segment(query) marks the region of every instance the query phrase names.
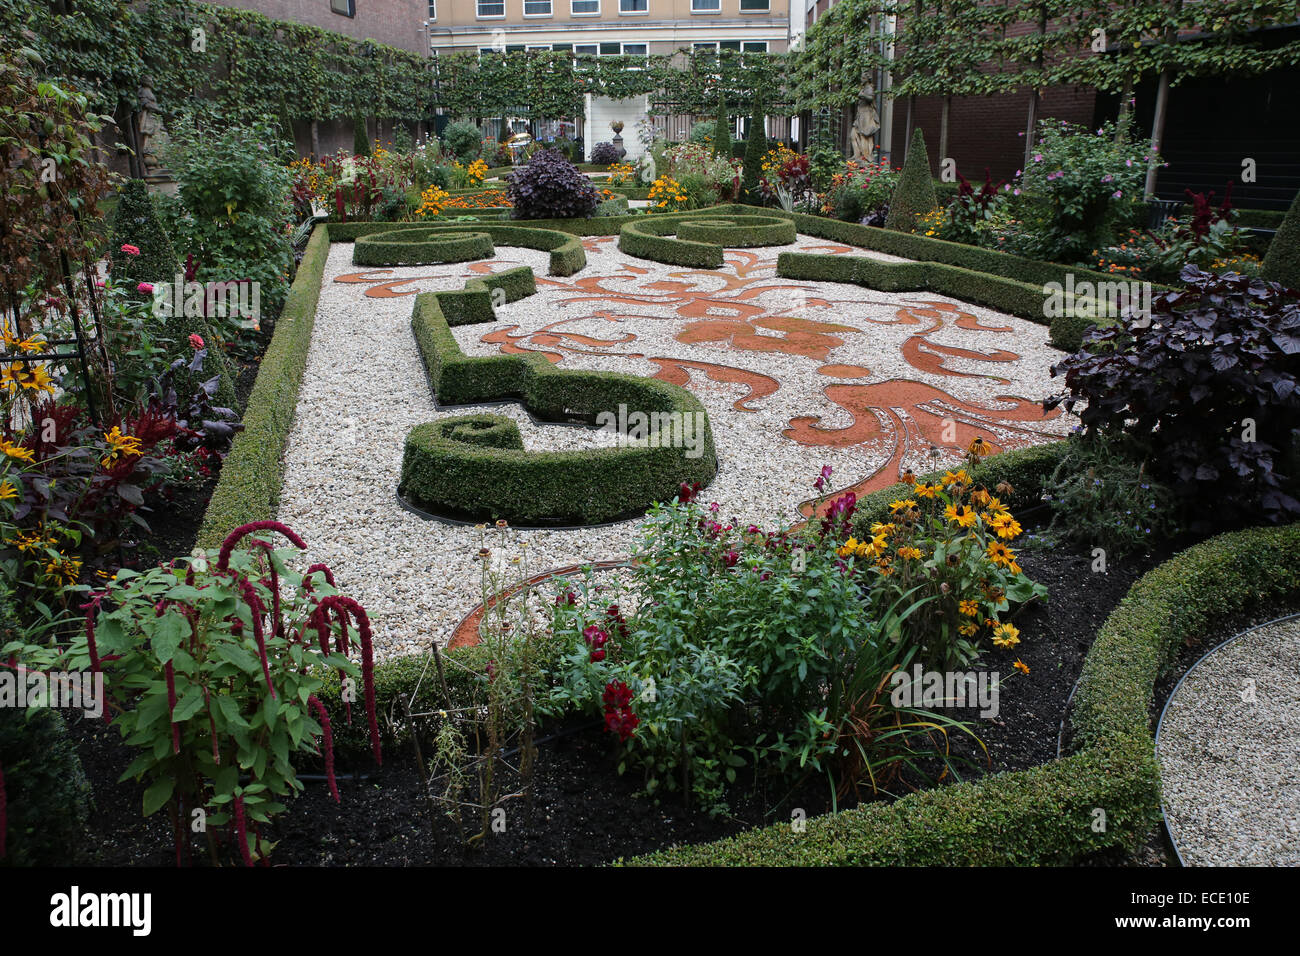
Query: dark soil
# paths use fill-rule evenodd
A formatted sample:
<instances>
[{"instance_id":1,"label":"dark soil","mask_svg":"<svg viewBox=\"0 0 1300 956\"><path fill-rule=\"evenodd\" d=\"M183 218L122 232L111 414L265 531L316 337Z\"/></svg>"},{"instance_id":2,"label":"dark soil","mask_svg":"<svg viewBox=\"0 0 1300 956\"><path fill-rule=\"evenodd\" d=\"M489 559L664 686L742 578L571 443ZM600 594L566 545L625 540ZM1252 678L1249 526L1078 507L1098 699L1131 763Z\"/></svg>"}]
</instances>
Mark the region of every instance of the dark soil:
<instances>
[{"instance_id":1,"label":"dark soil","mask_svg":"<svg viewBox=\"0 0 1300 956\"><path fill-rule=\"evenodd\" d=\"M388 752L382 771L363 761L354 768L340 758L340 803L336 805L323 782L313 779L266 836L277 843L272 857L277 865L583 865L604 863L680 843L708 842L756 825L788 820L794 807L810 816L832 810L830 791L822 779L806 781L794 792L761 769L745 771L729 793L730 813L717 817L685 804L677 793L657 801L639 795L640 778L617 775L608 736L598 728L568 728L541 742L531 797L505 800L504 831L491 828L469 849L465 839L484 828L476 810L465 808L461 831L441 806L432 811L422 792L413 752ZM1015 619L1023 642L1012 651L993 651L970 669L999 673L998 715L982 719L976 710L949 710L950 715L969 721L988 754L964 734L953 735L954 752L969 761L958 769L963 778L1030 767L1056 758L1066 706L1090 644L1107 616L1139 576L1188 543L1178 541L1144 554L1111 561L1106 573L1093 572L1089 549L1026 535L1020 542L1019 559L1028 576L1050 588L1050 602L1025 608ZM162 812L147 821L140 817L142 786L115 782L132 757L113 729L78 716L70 724L97 799L90 830L101 839L90 862L108 865L171 865L175 861L171 823ZM928 782L914 773L894 787L900 794ZM1161 865L1161 847L1155 841L1142 864ZM507 772L501 793L518 790L519 778ZM177 553L187 552L198 520L187 542L176 532ZM1029 675L1019 674L1012 665L1018 659L1030 667ZM203 862L207 851L195 841L192 852Z\"/></svg>"}]
</instances>

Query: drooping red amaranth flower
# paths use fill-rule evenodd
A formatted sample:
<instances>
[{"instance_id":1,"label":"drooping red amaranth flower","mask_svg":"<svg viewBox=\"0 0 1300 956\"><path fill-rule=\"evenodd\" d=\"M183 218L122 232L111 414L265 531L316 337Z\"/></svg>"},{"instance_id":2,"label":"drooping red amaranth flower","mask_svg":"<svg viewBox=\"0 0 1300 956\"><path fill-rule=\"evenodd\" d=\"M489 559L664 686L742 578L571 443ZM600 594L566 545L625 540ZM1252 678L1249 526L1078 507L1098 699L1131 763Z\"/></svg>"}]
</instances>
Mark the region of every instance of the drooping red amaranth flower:
<instances>
[{"instance_id":1,"label":"drooping red amaranth flower","mask_svg":"<svg viewBox=\"0 0 1300 956\"><path fill-rule=\"evenodd\" d=\"M322 742L327 782L332 795L337 802L341 802L335 778L332 733L328 712L324 706L314 695L309 695L308 702L315 710L322 727Z\"/></svg>"}]
</instances>

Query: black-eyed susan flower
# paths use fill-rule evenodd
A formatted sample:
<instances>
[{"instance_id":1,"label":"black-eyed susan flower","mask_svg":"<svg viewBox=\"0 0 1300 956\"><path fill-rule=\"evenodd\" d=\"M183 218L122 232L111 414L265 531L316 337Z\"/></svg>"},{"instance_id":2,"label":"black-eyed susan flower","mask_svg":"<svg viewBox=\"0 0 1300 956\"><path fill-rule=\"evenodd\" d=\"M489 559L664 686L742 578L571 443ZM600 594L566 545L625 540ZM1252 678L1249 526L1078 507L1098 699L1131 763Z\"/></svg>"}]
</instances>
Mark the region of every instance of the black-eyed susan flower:
<instances>
[{"instance_id":1,"label":"black-eyed susan flower","mask_svg":"<svg viewBox=\"0 0 1300 956\"><path fill-rule=\"evenodd\" d=\"M977 513L971 508L964 504L950 504L944 509L944 514L947 519L963 528L970 528L974 526L978 517Z\"/></svg>"},{"instance_id":2,"label":"black-eyed susan flower","mask_svg":"<svg viewBox=\"0 0 1300 956\"><path fill-rule=\"evenodd\" d=\"M119 426L115 426L103 436L108 449L100 460L100 464L105 468L109 468L125 458L141 454L141 440L137 437L123 434Z\"/></svg>"},{"instance_id":3,"label":"black-eyed susan flower","mask_svg":"<svg viewBox=\"0 0 1300 956\"><path fill-rule=\"evenodd\" d=\"M978 615L979 611L979 605L975 600L969 599L964 599L959 602L958 609L962 615L974 617Z\"/></svg>"},{"instance_id":4,"label":"black-eyed susan flower","mask_svg":"<svg viewBox=\"0 0 1300 956\"><path fill-rule=\"evenodd\" d=\"M992 641L995 646L1006 649L1013 647L1020 643L1019 630L1009 622L996 624L993 631Z\"/></svg>"},{"instance_id":5,"label":"black-eyed susan flower","mask_svg":"<svg viewBox=\"0 0 1300 956\"><path fill-rule=\"evenodd\" d=\"M1013 664L1013 667L1018 671L1025 675L1030 674L1030 669L1028 665L1024 664L1021 660L1017 659Z\"/></svg>"},{"instance_id":6,"label":"black-eyed susan flower","mask_svg":"<svg viewBox=\"0 0 1300 956\"><path fill-rule=\"evenodd\" d=\"M892 501L889 506L891 513L896 514L916 507L917 504L915 500L909 498Z\"/></svg>"},{"instance_id":7,"label":"black-eyed susan flower","mask_svg":"<svg viewBox=\"0 0 1300 956\"><path fill-rule=\"evenodd\" d=\"M905 560L918 560L922 558L923 554L918 548L911 546L905 546L898 549L898 556Z\"/></svg>"},{"instance_id":8,"label":"black-eyed susan flower","mask_svg":"<svg viewBox=\"0 0 1300 956\"><path fill-rule=\"evenodd\" d=\"M0 367L0 387L13 394L23 391L54 393L55 389L53 381L46 370L42 365L22 362L12 362Z\"/></svg>"},{"instance_id":9,"label":"black-eyed susan flower","mask_svg":"<svg viewBox=\"0 0 1300 956\"><path fill-rule=\"evenodd\" d=\"M990 560L996 565L1000 567L1008 567L1015 562L1015 555L1007 546L1000 541L991 541L986 548L986 553Z\"/></svg>"},{"instance_id":10,"label":"black-eyed susan flower","mask_svg":"<svg viewBox=\"0 0 1300 956\"><path fill-rule=\"evenodd\" d=\"M970 454L976 457L983 457L992 453L993 449L992 445L981 436L977 436L969 444L967 449Z\"/></svg>"},{"instance_id":11,"label":"black-eyed susan flower","mask_svg":"<svg viewBox=\"0 0 1300 956\"><path fill-rule=\"evenodd\" d=\"M0 501L9 501L17 499L18 495L16 486L8 480L0 481Z\"/></svg>"},{"instance_id":12,"label":"black-eyed susan flower","mask_svg":"<svg viewBox=\"0 0 1300 956\"><path fill-rule=\"evenodd\" d=\"M9 457L18 460L30 463L34 463L34 454L31 450L17 444L4 439L0 439L0 452Z\"/></svg>"}]
</instances>

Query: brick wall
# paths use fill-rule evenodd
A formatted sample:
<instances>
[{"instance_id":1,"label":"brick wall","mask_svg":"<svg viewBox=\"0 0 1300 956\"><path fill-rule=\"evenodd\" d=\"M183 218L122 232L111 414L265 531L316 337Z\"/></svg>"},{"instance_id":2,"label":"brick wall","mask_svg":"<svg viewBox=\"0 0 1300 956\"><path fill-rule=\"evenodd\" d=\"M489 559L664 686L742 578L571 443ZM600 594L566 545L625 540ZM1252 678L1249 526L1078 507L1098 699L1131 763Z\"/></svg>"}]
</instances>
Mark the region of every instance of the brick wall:
<instances>
[{"instance_id":1,"label":"brick wall","mask_svg":"<svg viewBox=\"0 0 1300 956\"><path fill-rule=\"evenodd\" d=\"M290 21L324 28L358 40L370 39L401 49L417 52L426 52L428 42L421 28L428 11L427 0L355 0L355 16L351 18L332 12L330 0L210 0L213 4L259 12L273 19Z\"/></svg>"}]
</instances>

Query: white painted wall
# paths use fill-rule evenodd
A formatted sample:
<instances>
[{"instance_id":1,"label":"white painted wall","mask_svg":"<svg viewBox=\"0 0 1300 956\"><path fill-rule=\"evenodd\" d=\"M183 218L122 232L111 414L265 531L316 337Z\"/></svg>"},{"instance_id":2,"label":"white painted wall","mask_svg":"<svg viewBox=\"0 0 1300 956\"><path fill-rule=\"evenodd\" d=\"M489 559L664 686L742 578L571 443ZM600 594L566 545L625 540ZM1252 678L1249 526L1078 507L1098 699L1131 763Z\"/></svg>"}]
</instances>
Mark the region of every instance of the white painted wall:
<instances>
[{"instance_id":1,"label":"white painted wall","mask_svg":"<svg viewBox=\"0 0 1300 956\"><path fill-rule=\"evenodd\" d=\"M619 100L587 95L586 100L584 139L585 160L590 160L591 150L596 143L612 141L614 133L609 124L613 121L620 120L624 123L623 135L623 145L627 152L626 160L634 161L642 155L644 151L636 136L636 124L648 112L648 95Z\"/></svg>"}]
</instances>

